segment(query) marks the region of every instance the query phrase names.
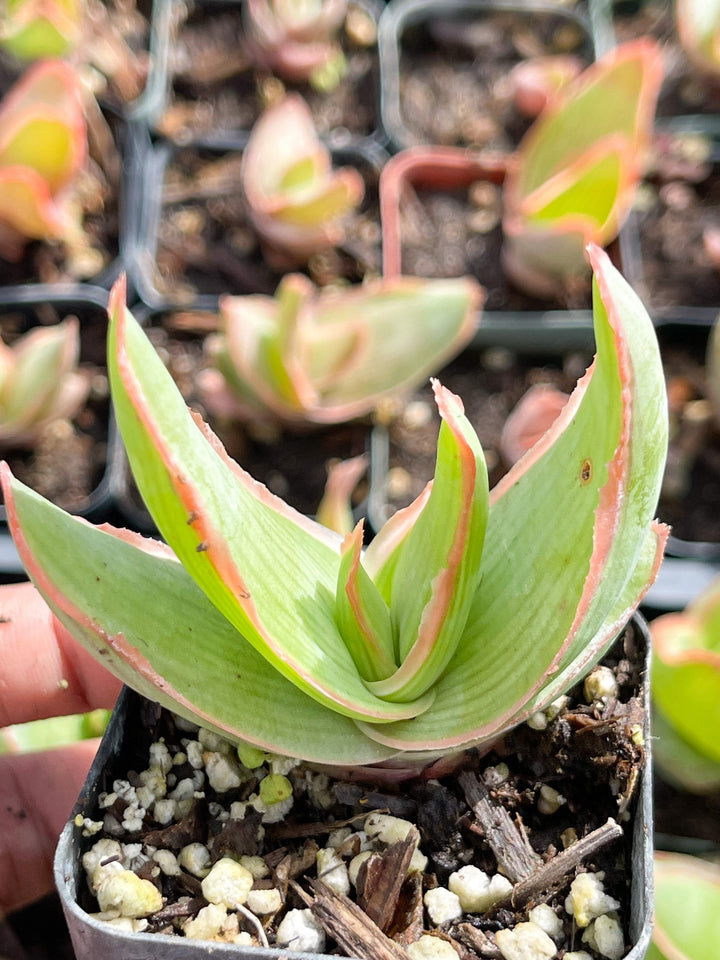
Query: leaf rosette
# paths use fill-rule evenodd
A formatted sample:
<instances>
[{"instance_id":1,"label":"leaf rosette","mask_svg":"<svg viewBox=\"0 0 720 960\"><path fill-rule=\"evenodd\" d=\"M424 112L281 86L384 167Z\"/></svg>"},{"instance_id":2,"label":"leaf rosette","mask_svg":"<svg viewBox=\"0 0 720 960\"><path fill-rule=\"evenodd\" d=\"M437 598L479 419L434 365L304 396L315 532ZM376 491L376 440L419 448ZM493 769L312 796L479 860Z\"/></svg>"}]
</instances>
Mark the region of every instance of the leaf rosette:
<instances>
[{"instance_id":1,"label":"leaf rosette","mask_svg":"<svg viewBox=\"0 0 720 960\"><path fill-rule=\"evenodd\" d=\"M481 446L459 398L435 381L434 392L441 419L434 479L415 502L392 517L364 550L362 523L343 539L286 506L232 461L206 425L190 413L152 346L125 306L121 284L111 294L108 352L111 387L116 414L139 489L166 544L105 526L99 529L62 512L13 478L5 465L2 477L9 522L25 568L62 622L118 676L147 696L232 739L318 763L339 766L392 762L409 771L430 759L490 741L556 699L601 657L630 616L657 572L668 530L653 520L666 453L667 421L664 380L653 326L635 294L599 249L593 248L597 356L553 426L490 493Z\"/></svg>"}]
</instances>

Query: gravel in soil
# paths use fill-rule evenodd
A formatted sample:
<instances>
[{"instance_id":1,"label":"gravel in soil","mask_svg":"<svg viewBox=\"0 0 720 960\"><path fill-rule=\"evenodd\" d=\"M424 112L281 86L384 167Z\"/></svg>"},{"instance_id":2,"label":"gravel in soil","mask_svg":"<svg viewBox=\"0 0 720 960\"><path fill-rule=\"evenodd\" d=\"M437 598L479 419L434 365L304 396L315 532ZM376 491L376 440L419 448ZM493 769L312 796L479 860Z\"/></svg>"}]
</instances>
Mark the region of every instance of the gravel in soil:
<instances>
[{"instance_id":1,"label":"gravel in soil","mask_svg":"<svg viewBox=\"0 0 720 960\"><path fill-rule=\"evenodd\" d=\"M365 936L393 956L393 944L411 944L426 929L458 945L461 955L499 956L493 940L499 930L525 921L531 906L548 902L554 916L556 944L567 949L588 949L564 901L575 874L600 870L606 894L614 898L625 924L629 916L629 830L622 842L612 842L572 865L551 891L536 889L520 908L505 895L488 909L460 913L441 923L422 911L426 893L450 882L450 876L470 864L494 877L501 862L506 874L518 870L515 856L530 862L530 878L586 837L612 818L626 824L643 763L642 656L635 630L630 626L603 662L618 685L614 694L587 703L581 684L551 710L508 734L483 758L471 750L458 770L430 779L405 782L338 780L275 757L250 770L239 764L231 747L133 694L123 756L103 776L95 808L85 810L83 849L91 849L101 837L124 845L98 848L95 859L120 860L162 891L164 906L138 926L152 932L189 934L206 902L202 882L211 866L227 856L253 867L255 891L280 890L282 904L260 919L264 935L272 945L281 919L289 909L304 909L309 899L318 917L330 903L349 924L359 922ZM330 885L332 871L322 872L323 855L346 865L364 846L378 849L379 856L357 874L361 902L378 905L373 883L388 885L399 868L392 909L379 910L379 923L358 920L345 901L317 882L322 875ZM231 911L215 933L218 939L258 942L259 924ZM367 843L379 813L403 820L406 840ZM270 772L286 778L294 792L276 807L263 801L262 783ZM157 807L148 802L141 811L137 791L155 781L146 770L151 762L163 767ZM515 839L502 840L479 811L470 787L479 792ZM419 849L427 861L420 876L396 865L416 847L414 828L419 832ZM81 906L94 913L98 908L84 881L79 885ZM175 815L158 822L166 787L169 795L188 799L169 801ZM345 934L336 921L326 949ZM481 944L491 952L474 954Z\"/></svg>"}]
</instances>

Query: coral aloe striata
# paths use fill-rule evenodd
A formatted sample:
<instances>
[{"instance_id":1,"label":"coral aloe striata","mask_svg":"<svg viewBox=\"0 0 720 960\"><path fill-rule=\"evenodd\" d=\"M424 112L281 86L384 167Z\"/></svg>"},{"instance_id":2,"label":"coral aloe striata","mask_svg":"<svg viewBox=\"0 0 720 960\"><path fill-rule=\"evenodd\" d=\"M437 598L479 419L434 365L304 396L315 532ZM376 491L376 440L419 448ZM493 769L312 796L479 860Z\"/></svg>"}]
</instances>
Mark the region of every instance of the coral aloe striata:
<instances>
[{"instance_id":1,"label":"coral aloe striata","mask_svg":"<svg viewBox=\"0 0 720 960\"><path fill-rule=\"evenodd\" d=\"M25 568L62 622L116 674L146 695L234 740L330 766L395 763L397 776L471 745L487 743L556 699L602 656L641 599L659 567L667 530L653 519L666 452L667 426L664 379L654 329L640 302L600 249L593 248L597 358L553 426L490 494L482 450L459 398L435 381L434 392L441 419L434 479L414 503L393 516L364 550L362 521L344 539L289 508L230 460L215 436L187 407L158 355L125 306L123 285L116 285L111 298L108 355L114 409L139 489L166 543L80 521L47 502L1 468L8 519Z\"/></svg>"}]
</instances>

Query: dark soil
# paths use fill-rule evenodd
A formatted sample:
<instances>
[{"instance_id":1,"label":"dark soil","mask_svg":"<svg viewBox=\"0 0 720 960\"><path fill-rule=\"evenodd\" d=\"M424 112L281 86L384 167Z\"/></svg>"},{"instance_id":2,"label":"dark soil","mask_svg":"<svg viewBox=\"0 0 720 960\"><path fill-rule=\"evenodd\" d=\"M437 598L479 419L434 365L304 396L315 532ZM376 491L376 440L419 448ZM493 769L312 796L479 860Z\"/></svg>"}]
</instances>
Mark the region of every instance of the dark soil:
<instances>
[{"instance_id":1,"label":"dark soil","mask_svg":"<svg viewBox=\"0 0 720 960\"><path fill-rule=\"evenodd\" d=\"M486 181L477 181L467 189L453 191L407 190L400 208L402 239L402 269L405 274L424 277L454 277L468 275L475 277L486 290L485 310L514 311L561 309L588 309L591 304L590 280L581 279L568 284L561 294L562 299L555 303L529 295L517 289L507 278L502 264L502 187Z\"/></svg>"},{"instance_id":2,"label":"dark soil","mask_svg":"<svg viewBox=\"0 0 720 960\"><path fill-rule=\"evenodd\" d=\"M664 849L674 845L683 845L683 837L703 843L709 848L713 844L720 848L720 793L712 793L705 796L698 796L679 790L664 782L660 776L656 774L654 780L655 832L660 835L658 846ZM690 845L683 852L700 852L699 846L694 848Z\"/></svg>"},{"instance_id":3,"label":"dark soil","mask_svg":"<svg viewBox=\"0 0 720 960\"><path fill-rule=\"evenodd\" d=\"M463 400L466 414L477 432L485 454L491 487L495 485L510 465L504 462L500 450L501 432L507 417L529 387L537 383L549 383L569 394L591 359L591 353L571 354L564 358L537 358L531 363L503 348L490 348L482 351L469 349L438 374L438 379ZM418 391L389 429L390 443L389 503L391 510L410 503L422 490L434 472L439 419L429 386Z\"/></svg>"},{"instance_id":4,"label":"dark soil","mask_svg":"<svg viewBox=\"0 0 720 960\"><path fill-rule=\"evenodd\" d=\"M399 786L341 780L328 783L335 802L325 809L315 805L300 769L290 775L297 787L293 809L280 823L266 826L263 839L249 813L243 821L218 820L219 810L257 790L257 777L235 790L218 795L206 784L205 794L182 821L163 828L150 818L140 831L119 839L177 850L194 840L208 845L213 861L223 856L259 855L266 860L273 882L282 888L286 906L306 906L287 880L288 874L307 892L315 873L315 851L326 843L327 833L347 823L358 830L369 811L381 810L411 821L420 829L420 848L430 859L420 885L410 879L403 884L397 907L384 929L400 943L416 940L423 926L421 898L425 889L447 882L449 873L470 862L493 874L497 868L496 857L475 825L458 772L429 781L410 781ZM571 692L566 708L541 731L524 725L506 736L491 753L479 759L471 750L463 766L478 773L503 761L510 768L507 780L489 787L490 804L502 808L525 830L533 850L549 861L563 848L562 833L574 829L579 839L604 824L609 816L624 822L623 810L632 808L631 796L636 790L644 752L632 739L632 726L642 723L643 655L638 634L630 627L604 662L615 671L621 694L604 705L586 705L580 686ZM179 738L194 734L176 729L172 714L132 694L129 703L129 724L121 754L99 782L98 791L110 791L117 776L138 783L136 771L146 768L148 742L163 738L171 753L183 749ZM156 879L169 902L155 918L151 917L149 930L168 933L178 929L180 919L197 912L204 904L198 880L183 870L179 877ZM579 868L605 870L605 889L622 903L620 915L627 922L629 915L630 832L626 827L624 840L601 849ZM484 914L463 916L477 938L525 919L525 911L506 902ZM539 813L537 802L541 785L556 787L568 801L552 813ZM578 865L574 866L555 892L537 893L532 902L545 901L559 911ZM468 929L460 922L444 926L445 935L467 943ZM579 939L569 919L566 925L566 949L579 949ZM117 839L117 819L124 801L117 801L106 822ZM95 910L82 878L78 888L84 909ZM96 820L104 814L91 802L82 813ZM271 941L279 914L265 923ZM183 907L171 907L177 897L188 896ZM89 847L102 833L83 843ZM509 851L496 849L498 858ZM366 900L373 900L366 885Z\"/></svg>"},{"instance_id":5,"label":"dark soil","mask_svg":"<svg viewBox=\"0 0 720 960\"><path fill-rule=\"evenodd\" d=\"M720 266L713 259L705 241L705 233L720 230L720 181L717 164L713 162L710 141L699 135L661 133L656 135L653 167L640 188L634 211L639 239L639 255L635 264L630 265L628 274L653 315L683 318L685 307L704 308L711 312L720 307Z\"/></svg>"},{"instance_id":6,"label":"dark soil","mask_svg":"<svg viewBox=\"0 0 720 960\"><path fill-rule=\"evenodd\" d=\"M158 131L176 143L250 130L266 104L277 97L283 88L300 92L310 107L318 133L337 142L369 136L378 130L379 70L376 43L376 26L379 4L367 1L351 4L345 28L339 36L348 64L347 74L332 92L317 92L307 83L292 83L281 80L269 71L255 68L245 48L242 7L237 3L190 4L182 8L188 16L177 28L177 38L172 42L169 70L172 79L170 100L157 124Z\"/></svg>"},{"instance_id":7,"label":"dark soil","mask_svg":"<svg viewBox=\"0 0 720 960\"><path fill-rule=\"evenodd\" d=\"M37 324L54 324L69 316L77 316L80 321L81 352L79 369L89 378L91 386L87 401L72 421L58 420L45 428L32 448L15 449L6 445L1 452L16 477L41 494L70 512L84 512L96 505L101 495L98 488L106 469L109 409L108 387L105 363L105 336L107 316L104 310L79 303L77 310L59 310L48 304L35 307L0 310L0 332L5 342L10 345L18 335Z\"/></svg>"},{"instance_id":8,"label":"dark soil","mask_svg":"<svg viewBox=\"0 0 720 960\"><path fill-rule=\"evenodd\" d=\"M503 152L514 149L530 124L514 107L507 72L521 60L553 53L576 53L589 64L594 58L591 39L583 21L568 13L537 14L520 11L496 13L479 11L462 16L444 18L440 16L405 25L400 37L400 107L409 142L491 148Z\"/></svg>"},{"instance_id":9,"label":"dark soil","mask_svg":"<svg viewBox=\"0 0 720 960\"><path fill-rule=\"evenodd\" d=\"M145 263L152 270L147 282L160 297L175 303L191 302L197 294L273 293L286 270L268 265L256 234L248 220L240 180L242 150L214 151L183 148L173 154L165 172L161 189L163 198L159 224L147 223L148 242L151 246L157 236L157 251L154 264ZM333 152L334 166L355 165L365 179L366 192L359 211L348 219L347 240L341 249L321 252L312 257L306 271L319 286L338 279L359 283L367 273L378 273L380 268L380 229L377 202L378 167L362 152L348 149Z\"/></svg>"}]
</instances>

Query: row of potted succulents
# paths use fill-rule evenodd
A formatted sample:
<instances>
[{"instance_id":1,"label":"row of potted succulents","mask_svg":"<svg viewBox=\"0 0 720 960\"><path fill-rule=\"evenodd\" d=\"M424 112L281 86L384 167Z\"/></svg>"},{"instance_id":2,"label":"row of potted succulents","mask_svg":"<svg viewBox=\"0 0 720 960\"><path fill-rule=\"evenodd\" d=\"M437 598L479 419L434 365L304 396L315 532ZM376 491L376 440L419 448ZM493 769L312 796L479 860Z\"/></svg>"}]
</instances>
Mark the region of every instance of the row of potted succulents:
<instances>
[{"instance_id":1,"label":"row of potted succulents","mask_svg":"<svg viewBox=\"0 0 720 960\"><path fill-rule=\"evenodd\" d=\"M95 521L111 520L150 533L157 528L187 566L189 577L154 548L97 534L40 502L6 473L5 491L21 556L7 542L8 575L18 575L24 566L39 581L58 614L136 688L188 718L264 748L330 765L359 763L358 757L380 759L401 743L430 745L434 735L456 746L479 741L479 728L496 737L508 727L547 708L604 649L616 610L602 595L615 589L612 571L625 583L632 567L642 567L646 575L629 581L627 610L639 599L654 567L643 534L650 517L630 518L634 505L616 506L617 529L603 548L604 586L583 598L580 608L590 603L590 618L574 637L540 632L551 645L559 637L564 659L545 653L529 639L502 673L511 683L514 666L534 649L539 673L514 694L517 710L501 720L491 715L448 720L447 738L436 729L431 708L425 721L403 705L430 695L449 660L466 676L477 671L478 689L497 679L498 662L479 648L492 636L499 651L517 631L517 623L494 623L468 638L469 605L479 595L495 610L490 583L521 583L521 571L545 564L550 583L557 575L548 544L570 533L556 519L572 497L601 489L602 464L621 448L610 433L600 435L591 424L612 420L612 410L628 410L628 395L611 400L611 390L591 401L571 401L551 436L563 447L585 422L584 436L608 447L583 457L578 470L551 469L552 446L533 464L514 468L513 478L546 476L556 503L566 503L553 515L529 496L510 495L510 481L500 487L489 513L483 506L476 454L471 513L463 506L459 488L467 489L467 471L452 479L452 444L463 463L476 448L466 421L439 387L435 392L444 423L435 486L446 494L417 500L412 485L432 477L435 441L431 440L428 476L409 478L395 464L401 462L400 434L410 435L410 452L428 449L424 436L434 405L427 391L404 408L391 398L397 389L418 385L462 350L458 374L500 383L514 354L535 359L565 353L565 371L553 381L565 391L579 374L577 352L589 356L593 341L593 310L583 251L588 240L610 246L614 259L645 296L662 343L688 337L681 323L691 320L695 339L704 344L714 320L714 304L694 313L681 303L667 308L653 293L639 238L648 233L646 220L658 198L673 212L688 208L688 191L697 189L696 206L707 198L705 182L712 171L713 155L707 136L679 139L674 133L691 125L678 118L653 138L657 169L637 190L652 132L655 99L664 104L658 48L647 40L634 41L577 79L582 70L613 46L613 24L601 4L579 5L575 12L549 3L521 4L465 0L438 5L422 0L393 0L386 6L360 2L349 7L332 0L323 4L312 29L294 22L293 4L199 2L192 10L168 0L159 0L136 21L147 54L130 56L136 82L120 104L118 89L90 98L85 74L103 75L103 65L88 67L83 44L63 63L27 68L19 94L11 94L0 108L0 211L4 183L17 190L11 177L3 181L3 143L16 171L18 158L32 168L23 146L24 133L37 145L38 134L22 124L47 124L47 108L39 106L46 86L53 86L51 108L59 133L76 146L62 153L66 167L60 173L54 162L46 188L31 188L30 199L43 197L44 233L29 244L17 242L19 223L2 224L6 255L20 263L7 274L13 289L5 290L10 341L30 327L73 314L80 317L82 380L92 402L71 428L73 442L82 447L84 430L91 436L91 478L71 502L53 491L58 467L44 465L52 484L43 490L47 498ZM397 650L382 639L385 620L401 622L411 634L429 599L423 594L405 599L393 586L395 556L361 564L362 529L327 546L315 527L295 531L282 507L274 514L246 491L233 507L238 480L202 446L165 446L165 437L174 434L180 407L158 367L129 319L125 320L117 287L113 297L116 353L110 356L113 395L123 438L110 425L104 438L97 437L98 422L109 408L106 369L96 347L104 342L104 310L111 282L124 270L128 276L130 301L185 399L210 418L227 448L251 474L309 514L320 504L327 460L354 458L348 475L336 470L317 516L346 533L350 506L367 515L375 536L375 555L389 549L398 533L410 537L410 519L418 522L400 568L417 564L427 550L426 582L432 585L440 558L449 552L458 562L445 598L450 605L435 617L438 629L422 650L403 640ZM68 826L58 856L58 878L79 956L94 956L112 946L124 957L145 956L150 947L177 956L237 952L236 947L142 934L128 943L118 924L86 919L75 898L87 905L79 845L93 846L87 835L104 819L114 780L126 776L117 754L127 754L119 719L115 720L96 766L78 820ZM302 631L289 634L284 617L298 614L294 606L264 613L266 585L256 571L258 559L237 556L230 530L248 524L275 530L278 541L263 561L269 580L288 579L304 562L277 561L279 557L304 555L314 587L284 584L291 598L301 592L310 596L342 577L346 586L337 593L326 644L353 668L335 676L317 669L312 645ZM592 931L582 947L597 956L642 958L649 939L649 827L650 779L648 766L643 777L633 836L626 840L623 855L633 862L632 889L622 895L625 927L619 948L616 933L600 932L611 909L580 920L570 907L568 915ZM168 632L143 651L144 663L138 675L126 648L103 645L101 635L125 634L147 640L148 620L131 621L111 604L103 578L93 595L89 566L107 562L112 550L115 578L110 592L137 595L142 567L155 594L158 581L167 585ZM686 482L713 429L696 382L683 366L669 385L671 425L684 438L695 428L689 450L680 445L679 477ZM229 704L222 683L197 682L197 643L202 645L205 661L227 671L217 644L236 644L236 634L225 625L215 607L281 671L277 675L251 647L240 672L247 674L236 705ZM647 600L652 608L679 607L698 591L699 572L692 560L669 558ZM618 455L618 476L625 470L639 503L643 483L655 492L661 442L649 429L662 428L659 404L654 417L647 413L635 439L650 451L643 465ZM64 342L54 347L47 329L46 362L57 376L46 404L55 403L77 380L71 362L79 347L69 344L73 323L64 326ZM616 309L627 310L629 293L596 252L594 261L605 306L615 324ZM164 487L166 462L195 482L192 467L201 463L217 474L210 487L181 493ZM35 390L36 380L22 379L22 349L7 355L4 404L9 411L25 390ZM467 542L469 515L478 551L486 523L490 542L482 557L505 553L517 538L511 563L515 580L474 554ZM273 776L292 782L263 755L254 769L245 756L240 780L270 789ZM31 465L7 455L13 474L38 490L44 452L35 450ZM205 619L218 629L206 646L197 632L187 658L177 654L177 638ZM184 893L209 906L214 902L201 883L203 866L194 872L183 867ZM394 947L387 937L344 946L351 954L375 956ZM251 712L251 723L265 723L263 730L248 728L244 699L258 696L248 677L265 685L264 704ZM98 237L92 222L114 234L101 260L88 255ZM497 463L486 457L493 481L514 459L497 440ZM51 254L37 253L70 222L83 242L49 243ZM124 851L106 876L94 878L95 887L117 885L110 875L131 865ZM168 730L166 716L149 724L178 746L186 728ZM615 700L605 693L583 710L604 718ZM215 939L232 940L227 905L216 903L224 917L214 931ZM675 538L673 552L713 559L712 547L689 548ZM642 411L642 391L619 362L619 375ZM228 483L234 494L216 502L212 519L192 504L211 502ZM399 514L408 529L392 524L382 533L390 511L411 501L416 505ZM624 747L642 742L623 711L614 722L627 725ZM122 912L110 893L99 902L103 920ZM322 732L315 749L298 744L298 724L305 740L316 725ZM371 455L366 486L356 492L366 448ZM472 663L453 655L458 643L478 650ZM277 618L277 638L256 627L266 617ZM661 705L688 694L666 683ZM463 529L465 547L441 542L444 535ZM558 931L551 948L582 949ZM595 330L601 351L604 310L596 303ZM33 411L33 425L50 445L41 410ZM456 927L445 925L446 939L435 937L430 949L459 936ZM548 682L545 672L552 664L561 669L562 685ZM212 829L222 832L232 818L215 811ZM73 538L77 539L77 563L68 571L67 555ZM57 279L89 279L93 284L62 288ZM53 439L57 448L68 451L70 434L62 431ZM699 230L704 250L712 252L712 230ZM390 724L382 736L369 735L379 717ZM244 936L266 943L248 918ZM80 12L80 5L57 3L64 17ZM229 568L216 532L227 528L221 543L231 544ZM242 600L246 591L264 608L260 615ZM322 613L306 613L316 628L328 614L323 600ZM482 323L477 325L481 294L478 282L487 290ZM135 416L148 425L148 436L140 436L133 426ZM63 545L62 569L58 569L52 540ZM327 714L327 706L340 700L346 705L339 715ZM591 722L571 707L571 726ZM163 399L174 412L169 418L152 404ZM205 751L228 757L228 746L206 746ZM88 150L95 180L80 183L85 176ZM523 615L531 626L538 610L531 602ZM134 867L146 865L144 883L153 864L144 853ZM625 704L647 693L629 686ZM142 928L137 916L124 914L126 927ZM440 690L437 717L443 718L447 694ZM111 206L96 205L115 185ZM536 529L537 516L544 513L550 529ZM715 568L705 563L699 577L711 578ZM137 703L125 697L123 710L138 711ZM220 789L212 786L213 803L221 809ZM616 234L632 207L633 213L618 241ZM227 597L227 577L235 583L234 600ZM703 729L714 728L697 704ZM331 751L328 739L335 725L338 743ZM523 505L513 521L510 499ZM6 48L17 55L26 38ZM637 367L652 370L649 353ZM708 270L709 297L717 281ZM81 625L85 616L95 624L91 632ZM268 689L279 709L267 708ZM239 431L236 420L249 417L249 424ZM115 765L111 774L100 772L105 762ZM587 536L595 536L594 523L588 518ZM58 248L70 258L58 266ZM146 608L156 617L157 597ZM163 891L174 882L163 872ZM374 622L370 649L367 618ZM322 909L322 898L316 890L315 910ZM397 689L386 682L397 671ZM132 616L146 616L142 602ZM577 121L592 116L592 129ZM481 569L484 587L478 593L477 578ZM184 919L197 919L199 904ZM446 525L456 513L464 521ZM133 484L123 443L138 487ZM88 205L80 216L78 197ZM311 431L293 435L299 424ZM26 281L33 279L50 284L40 287ZM565 406L556 400L552 416ZM686 741L687 723L678 732ZM509 700L496 707L502 715ZM539 378L535 367L528 382ZM31 277L36 262L43 268ZM178 829L187 822L178 814ZM128 582L118 591L120 576ZM111 175L100 160L109 161ZM356 754L346 752L356 742Z\"/></svg>"}]
</instances>

